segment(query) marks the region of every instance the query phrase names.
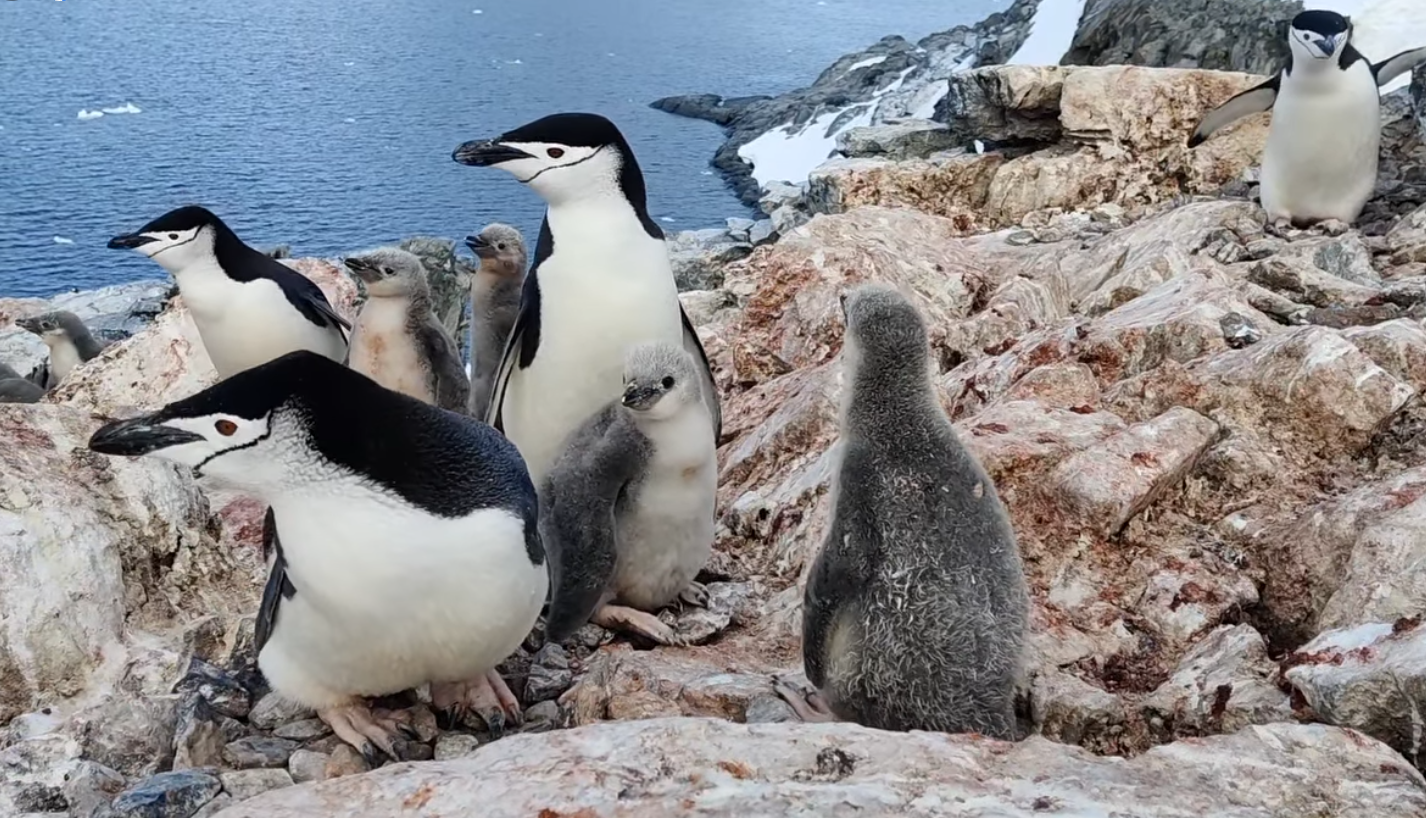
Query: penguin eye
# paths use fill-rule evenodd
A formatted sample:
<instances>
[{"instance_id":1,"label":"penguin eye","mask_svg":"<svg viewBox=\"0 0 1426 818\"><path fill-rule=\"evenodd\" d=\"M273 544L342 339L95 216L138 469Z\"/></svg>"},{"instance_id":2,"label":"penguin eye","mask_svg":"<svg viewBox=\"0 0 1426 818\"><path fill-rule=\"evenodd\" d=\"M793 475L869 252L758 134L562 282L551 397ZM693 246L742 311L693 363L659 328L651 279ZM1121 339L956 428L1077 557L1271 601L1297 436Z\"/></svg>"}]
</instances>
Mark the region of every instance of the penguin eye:
<instances>
[{"instance_id":1,"label":"penguin eye","mask_svg":"<svg viewBox=\"0 0 1426 818\"><path fill-rule=\"evenodd\" d=\"M220 434L224 436L231 436L236 433L238 428L236 424L223 418L215 423L215 430Z\"/></svg>"},{"instance_id":2,"label":"penguin eye","mask_svg":"<svg viewBox=\"0 0 1426 818\"><path fill-rule=\"evenodd\" d=\"M382 272L387 276L391 276L394 274L392 268L388 267L383 267Z\"/></svg>"},{"instance_id":3,"label":"penguin eye","mask_svg":"<svg viewBox=\"0 0 1426 818\"><path fill-rule=\"evenodd\" d=\"M664 389L672 389L675 383L675 379L671 376L665 376L661 382Z\"/></svg>"},{"instance_id":4,"label":"penguin eye","mask_svg":"<svg viewBox=\"0 0 1426 818\"><path fill-rule=\"evenodd\" d=\"M552 158L561 158L564 154L564 150L556 147L547 149L547 155Z\"/></svg>"},{"instance_id":5,"label":"penguin eye","mask_svg":"<svg viewBox=\"0 0 1426 818\"><path fill-rule=\"evenodd\" d=\"M497 243L497 246L496 244L498 250L502 250L506 249L506 245L503 243Z\"/></svg>"},{"instance_id":6,"label":"penguin eye","mask_svg":"<svg viewBox=\"0 0 1426 818\"><path fill-rule=\"evenodd\" d=\"M168 233L168 240L177 240L179 237L177 233Z\"/></svg>"}]
</instances>

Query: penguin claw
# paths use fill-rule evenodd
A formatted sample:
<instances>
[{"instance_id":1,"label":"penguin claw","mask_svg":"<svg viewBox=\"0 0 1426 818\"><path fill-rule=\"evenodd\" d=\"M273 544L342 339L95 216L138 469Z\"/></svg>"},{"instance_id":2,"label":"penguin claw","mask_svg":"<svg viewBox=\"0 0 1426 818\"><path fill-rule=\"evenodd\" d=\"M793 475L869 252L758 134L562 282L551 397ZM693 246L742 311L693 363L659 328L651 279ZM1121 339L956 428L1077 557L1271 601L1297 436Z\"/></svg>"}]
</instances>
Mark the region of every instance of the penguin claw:
<instances>
[{"instance_id":1,"label":"penguin claw","mask_svg":"<svg viewBox=\"0 0 1426 818\"><path fill-rule=\"evenodd\" d=\"M437 728L444 731L452 731L457 729L463 724L465 716L464 708L459 705L453 705L440 709L436 712Z\"/></svg>"},{"instance_id":2,"label":"penguin claw","mask_svg":"<svg viewBox=\"0 0 1426 818\"><path fill-rule=\"evenodd\" d=\"M706 586L693 580L679 595L678 598L680 604L706 608L709 601L709 593Z\"/></svg>"},{"instance_id":3,"label":"penguin claw","mask_svg":"<svg viewBox=\"0 0 1426 818\"><path fill-rule=\"evenodd\" d=\"M365 741L358 749L366 764L369 770L374 770L381 766L385 755L384 751L380 750L372 741Z\"/></svg>"},{"instance_id":4,"label":"penguin claw","mask_svg":"<svg viewBox=\"0 0 1426 818\"><path fill-rule=\"evenodd\" d=\"M412 726L404 724L397 724L397 731L408 740L414 742L420 742L421 738L420 733Z\"/></svg>"}]
</instances>

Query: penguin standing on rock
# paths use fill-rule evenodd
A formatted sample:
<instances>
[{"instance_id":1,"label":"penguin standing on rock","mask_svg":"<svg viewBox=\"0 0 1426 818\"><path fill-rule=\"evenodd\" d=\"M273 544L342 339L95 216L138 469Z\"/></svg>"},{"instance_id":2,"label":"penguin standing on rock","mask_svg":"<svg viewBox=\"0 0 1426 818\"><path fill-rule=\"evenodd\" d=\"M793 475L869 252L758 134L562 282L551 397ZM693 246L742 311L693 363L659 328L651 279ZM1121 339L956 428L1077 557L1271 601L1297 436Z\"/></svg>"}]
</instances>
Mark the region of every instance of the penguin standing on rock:
<instances>
[{"instance_id":1,"label":"penguin standing on rock","mask_svg":"<svg viewBox=\"0 0 1426 818\"><path fill-rule=\"evenodd\" d=\"M1341 233L1357 219L1376 185L1380 137L1379 88L1426 60L1426 47L1405 51L1373 65L1351 43L1352 26L1346 17L1328 10L1308 10L1294 16L1288 32L1289 54L1286 66L1272 78L1227 100L1204 116L1187 143L1192 149L1218 130L1244 116L1272 109L1272 116L1262 161L1260 198L1271 228L1279 234L1291 226L1305 227L1317 223L1325 233Z\"/></svg>"},{"instance_id":2,"label":"penguin standing on rock","mask_svg":"<svg viewBox=\"0 0 1426 818\"><path fill-rule=\"evenodd\" d=\"M650 340L683 345L699 361L701 389L716 439L721 427L718 394L700 341L679 302L664 234L648 214L644 179L629 143L611 121L595 114L564 113L547 116L492 139L465 142L452 155L462 165L498 167L535 190L548 204L532 264L523 286L519 312L495 378L487 419L518 446L538 486L572 430L621 394L624 354L631 345Z\"/></svg>"},{"instance_id":3,"label":"penguin standing on rock","mask_svg":"<svg viewBox=\"0 0 1426 818\"><path fill-rule=\"evenodd\" d=\"M526 247L521 233L515 227L494 222L466 239L466 244L479 260L479 266L470 283L472 314L472 344L471 385L469 409L471 416L484 419L487 414L495 373L499 367L506 340L509 336L519 312L520 296L528 264Z\"/></svg>"},{"instance_id":4,"label":"penguin standing on rock","mask_svg":"<svg viewBox=\"0 0 1426 818\"><path fill-rule=\"evenodd\" d=\"M402 728L375 717L362 697L389 695L430 682L433 704L452 721L473 707L498 735L507 715L519 722L519 704L494 668L517 649L537 619L549 582L537 530L537 496L516 448L490 426L381 387L365 376L313 352L298 351L246 371L152 413L106 424L89 441L89 449L106 455L159 457L263 499L277 513L277 550L261 600L256 632L259 668L277 693L315 709L341 739L357 748L375 765L378 750L397 760L408 754L394 732Z\"/></svg>"},{"instance_id":5,"label":"penguin standing on rock","mask_svg":"<svg viewBox=\"0 0 1426 818\"><path fill-rule=\"evenodd\" d=\"M840 463L832 485L833 517L824 545L812 565L804 591L803 651L806 676L817 690L811 695L787 682L778 682L778 691L806 721L844 719L879 729L973 732L1004 739L1014 739L1014 692L1020 671L1028 611L1028 594L1017 542L993 483L975 458L963 447L935 394L928 372L928 342L924 323L916 308L893 288L865 284L842 298L845 317Z\"/></svg>"},{"instance_id":6,"label":"penguin standing on rock","mask_svg":"<svg viewBox=\"0 0 1426 818\"><path fill-rule=\"evenodd\" d=\"M397 247L385 247L364 254L347 257L343 263L365 286L368 296L359 313L350 340L348 365L386 387L450 411L466 412L470 385L456 342L433 312L427 271L419 256Z\"/></svg>"},{"instance_id":7,"label":"penguin standing on rock","mask_svg":"<svg viewBox=\"0 0 1426 818\"><path fill-rule=\"evenodd\" d=\"M185 206L164 214L133 233L114 237L107 245L113 249L133 249L151 258L173 276L220 380L296 350L308 350L340 362L345 359L350 323L334 310L318 286L304 276L263 253L246 245L220 218L201 206Z\"/></svg>"},{"instance_id":8,"label":"penguin standing on rock","mask_svg":"<svg viewBox=\"0 0 1426 818\"><path fill-rule=\"evenodd\" d=\"M45 368L45 389L54 389L76 368L97 356L107 346L95 339L82 321L69 311L53 311L19 319L14 323L18 326L39 337L49 349L49 358Z\"/></svg>"}]
</instances>

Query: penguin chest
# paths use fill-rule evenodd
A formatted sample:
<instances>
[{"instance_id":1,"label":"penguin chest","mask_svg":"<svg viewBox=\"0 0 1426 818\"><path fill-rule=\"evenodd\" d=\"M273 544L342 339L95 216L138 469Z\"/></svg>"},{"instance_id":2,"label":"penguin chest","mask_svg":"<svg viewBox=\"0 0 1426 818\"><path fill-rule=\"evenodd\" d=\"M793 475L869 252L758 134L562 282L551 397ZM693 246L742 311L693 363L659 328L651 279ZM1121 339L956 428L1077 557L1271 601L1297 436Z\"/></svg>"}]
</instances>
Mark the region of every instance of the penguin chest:
<instances>
[{"instance_id":1,"label":"penguin chest","mask_svg":"<svg viewBox=\"0 0 1426 818\"><path fill-rule=\"evenodd\" d=\"M81 364L82 360L74 344L65 338L49 346L49 361L50 373L57 383L63 382L73 370Z\"/></svg>"},{"instance_id":2,"label":"penguin chest","mask_svg":"<svg viewBox=\"0 0 1426 818\"><path fill-rule=\"evenodd\" d=\"M1270 217L1300 220L1335 219L1350 223L1356 218L1375 186L1380 135L1378 90L1368 68L1355 66L1324 81L1302 82L1301 88L1293 85L1290 78L1274 104L1267 143L1264 152L1260 193L1263 205Z\"/></svg>"},{"instance_id":3,"label":"penguin chest","mask_svg":"<svg viewBox=\"0 0 1426 818\"><path fill-rule=\"evenodd\" d=\"M178 276L180 291L206 351L220 378L226 378L238 372L260 365L302 348L340 361L344 345L339 333L332 329L312 323L293 306L277 283L267 278L238 283L216 267L212 270L186 270Z\"/></svg>"},{"instance_id":4,"label":"penguin chest","mask_svg":"<svg viewBox=\"0 0 1426 818\"><path fill-rule=\"evenodd\" d=\"M371 298L365 304L354 328L350 344L349 365L389 389L434 404L429 364L420 352L412 332L407 303L404 299L384 298Z\"/></svg>"}]
</instances>

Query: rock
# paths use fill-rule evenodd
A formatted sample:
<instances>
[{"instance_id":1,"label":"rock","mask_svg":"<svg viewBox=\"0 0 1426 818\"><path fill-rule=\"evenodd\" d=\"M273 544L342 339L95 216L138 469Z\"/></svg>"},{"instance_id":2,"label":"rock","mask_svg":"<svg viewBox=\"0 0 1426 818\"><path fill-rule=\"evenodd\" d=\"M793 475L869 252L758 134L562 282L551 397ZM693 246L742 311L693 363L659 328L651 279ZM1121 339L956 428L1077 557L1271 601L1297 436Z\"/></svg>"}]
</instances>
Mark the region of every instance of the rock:
<instances>
[{"instance_id":1,"label":"rock","mask_svg":"<svg viewBox=\"0 0 1426 818\"><path fill-rule=\"evenodd\" d=\"M299 749L294 751L288 762L288 771L294 783L304 783L310 781L320 781L326 777L326 769L329 759L327 754L307 749ZM435 755L440 758L440 745L438 741Z\"/></svg>"},{"instance_id":2,"label":"rock","mask_svg":"<svg viewBox=\"0 0 1426 818\"><path fill-rule=\"evenodd\" d=\"M525 710L523 732L543 732L562 726L562 717L559 705L553 700L538 702ZM440 752L439 741L436 750Z\"/></svg>"},{"instance_id":3,"label":"rock","mask_svg":"<svg viewBox=\"0 0 1426 818\"><path fill-rule=\"evenodd\" d=\"M48 358L47 348L38 337L13 325L15 319L50 311L63 310L71 312L81 319L97 338L104 341L117 341L128 337L143 328L160 312L174 287L169 280L145 280L91 290L61 294L48 299L22 299L0 298L0 363L6 363L24 375Z\"/></svg>"},{"instance_id":4,"label":"rock","mask_svg":"<svg viewBox=\"0 0 1426 818\"><path fill-rule=\"evenodd\" d=\"M756 223L751 219L731 217L726 220L727 229L726 230L728 237L735 241L749 241L749 233Z\"/></svg>"},{"instance_id":5,"label":"rock","mask_svg":"<svg viewBox=\"0 0 1426 818\"><path fill-rule=\"evenodd\" d=\"M318 718L312 718L288 723L279 726L272 731L275 737L301 742L308 741L328 735L332 732L329 726Z\"/></svg>"},{"instance_id":6,"label":"rock","mask_svg":"<svg viewBox=\"0 0 1426 818\"><path fill-rule=\"evenodd\" d=\"M187 675L175 687L175 692L192 694L204 700L215 713L237 719L247 718L251 707L251 695L238 679L226 671L197 657L192 657Z\"/></svg>"},{"instance_id":7,"label":"rock","mask_svg":"<svg viewBox=\"0 0 1426 818\"><path fill-rule=\"evenodd\" d=\"M1224 625L1212 631L1184 656L1172 677L1146 699L1145 706L1165 741L1175 738L1237 732L1248 725L1291 721L1293 716L1287 695L1275 685L1276 665L1268 659L1266 646L1258 632L1249 625Z\"/></svg>"},{"instance_id":8,"label":"rock","mask_svg":"<svg viewBox=\"0 0 1426 818\"><path fill-rule=\"evenodd\" d=\"M326 765L323 778L328 779L367 772L368 767L361 755L351 746L344 743L338 743L332 750Z\"/></svg>"},{"instance_id":9,"label":"rock","mask_svg":"<svg viewBox=\"0 0 1426 818\"><path fill-rule=\"evenodd\" d=\"M572 724L583 725L606 719L640 719L674 715L718 717L745 722L748 707L755 699L774 694L770 674L775 669L751 655L731 666L728 659L710 650L673 652L632 650L626 645L613 645L592 656L585 675L564 699L573 710Z\"/></svg>"},{"instance_id":10,"label":"rock","mask_svg":"<svg viewBox=\"0 0 1426 818\"><path fill-rule=\"evenodd\" d=\"M752 250L752 244L734 239L725 230L715 229L678 232L667 236L667 244L676 282L680 291L717 289L723 282L723 267L728 263L746 257Z\"/></svg>"},{"instance_id":11,"label":"rock","mask_svg":"<svg viewBox=\"0 0 1426 818\"><path fill-rule=\"evenodd\" d=\"M195 813L191 818L210 818L229 806L236 800L227 793L221 793L206 804Z\"/></svg>"},{"instance_id":12,"label":"rock","mask_svg":"<svg viewBox=\"0 0 1426 818\"><path fill-rule=\"evenodd\" d=\"M443 761L467 756L475 752L480 746L480 742L475 736L459 733L444 734L437 739L434 749L434 760Z\"/></svg>"},{"instance_id":13,"label":"rock","mask_svg":"<svg viewBox=\"0 0 1426 818\"><path fill-rule=\"evenodd\" d=\"M203 697L193 696L184 701L177 713L177 726L173 735L174 754L173 769L205 768L222 766L224 759L224 748L231 742L241 738L246 729L243 725L216 712Z\"/></svg>"},{"instance_id":14,"label":"rock","mask_svg":"<svg viewBox=\"0 0 1426 818\"><path fill-rule=\"evenodd\" d=\"M763 695L751 700L745 710L744 719L747 724L792 722L797 720L797 716L787 702L780 697Z\"/></svg>"},{"instance_id":15,"label":"rock","mask_svg":"<svg viewBox=\"0 0 1426 818\"><path fill-rule=\"evenodd\" d=\"M109 805L116 795L124 789L126 781L124 776L117 771L91 761L81 761L69 772L62 788L63 796L69 815L79 818L93 818Z\"/></svg>"},{"instance_id":16,"label":"rock","mask_svg":"<svg viewBox=\"0 0 1426 818\"><path fill-rule=\"evenodd\" d=\"M1065 65L1107 65L1128 64L1165 67L1188 67L1266 74L1277 70L1288 58L1283 23L1303 8L1299 2L1278 0L1189 0L1183 3L1166 4L1152 0L1088 0L1068 52L1060 62Z\"/></svg>"},{"instance_id":17,"label":"rock","mask_svg":"<svg viewBox=\"0 0 1426 818\"><path fill-rule=\"evenodd\" d=\"M533 703L557 698L573 684L573 675L569 666L569 659L563 647L558 644L550 643L541 648L534 658L526 683L524 700Z\"/></svg>"},{"instance_id":18,"label":"rock","mask_svg":"<svg viewBox=\"0 0 1426 818\"><path fill-rule=\"evenodd\" d=\"M778 232L775 227L775 222L771 219L763 219L755 222L753 226L749 229L747 240L755 246L759 246L768 243L774 239Z\"/></svg>"},{"instance_id":19,"label":"rock","mask_svg":"<svg viewBox=\"0 0 1426 818\"><path fill-rule=\"evenodd\" d=\"M1121 748L1116 736L1123 732L1126 718L1122 701L1112 694L1068 673L1056 670L1048 670L1037 675L1033 682L1034 722L1035 730L1046 737L1069 744L1075 744L1106 753Z\"/></svg>"},{"instance_id":20,"label":"rock","mask_svg":"<svg viewBox=\"0 0 1426 818\"><path fill-rule=\"evenodd\" d=\"M284 698L276 693L269 693L260 699L252 709L248 719L254 727L264 730L271 730L281 725L315 717L315 712L311 709Z\"/></svg>"},{"instance_id":21,"label":"rock","mask_svg":"<svg viewBox=\"0 0 1426 818\"><path fill-rule=\"evenodd\" d=\"M114 698L75 717L71 732L80 743L84 757L114 769L125 775L138 778L148 777L171 765L178 700L175 696L160 697Z\"/></svg>"},{"instance_id":22,"label":"rock","mask_svg":"<svg viewBox=\"0 0 1426 818\"><path fill-rule=\"evenodd\" d=\"M1025 66L1005 66L992 69L974 70L953 75L948 82L948 91L936 110L937 121L950 123L948 129L951 139L961 144L978 139L993 143L1051 143L1058 140L1062 132L1059 117L1065 70L1057 67Z\"/></svg>"},{"instance_id":23,"label":"rock","mask_svg":"<svg viewBox=\"0 0 1426 818\"><path fill-rule=\"evenodd\" d=\"M1420 615L1391 622L1373 622L1350 628L1326 631L1285 659L1285 679L1298 691L1319 720L1359 730L1393 747L1419 768L1422 762L1421 714L1426 706L1426 630L1420 627Z\"/></svg>"},{"instance_id":24,"label":"rock","mask_svg":"<svg viewBox=\"0 0 1426 818\"><path fill-rule=\"evenodd\" d=\"M269 791L293 785L294 780L285 769L248 769L231 772L220 773L219 778L222 783L224 791L235 801L240 802Z\"/></svg>"},{"instance_id":25,"label":"rock","mask_svg":"<svg viewBox=\"0 0 1426 818\"><path fill-rule=\"evenodd\" d=\"M838 134L836 143L838 152L848 157L875 157L895 160L922 159L940 151L950 150L963 146L955 141L948 127L940 123L922 119L905 119L877 126L851 128Z\"/></svg>"},{"instance_id":26,"label":"rock","mask_svg":"<svg viewBox=\"0 0 1426 818\"><path fill-rule=\"evenodd\" d=\"M1277 724L1155 749L1131 759L1105 758L1035 736L1014 744L969 737L875 731L850 724L734 724L715 719L654 719L503 739L467 758L433 764L391 766L368 776L270 792L220 813L222 818L318 818L340 803L350 818L387 818L416 806L431 814L464 814L476 809L489 818L547 813L640 814L667 816L758 814L829 814L848 807L865 816L940 815L952 804L975 803L983 811L1022 816L1058 809L1143 816L1212 815L1221 818L1322 813L1351 818L1403 815L1426 809L1426 788L1419 774L1387 747L1357 734L1326 726ZM1304 781L1331 782L1325 786L1303 786Z\"/></svg>"},{"instance_id":27,"label":"rock","mask_svg":"<svg viewBox=\"0 0 1426 818\"><path fill-rule=\"evenodd\" d=\"M227 765L238 769L286 767L291 754L299 747L296 741L272 737L254 736L231 741L223 750L223 757Z\"/></svg>"},{"instance_id":28,"label":"rock","mask_svg":"<svg viewBox=\"0 0 1426 818\"><path fill-rule=\"evenodd\" d=\"M189 818L221 791L222 785L217 777L194 771L179 771L158 774L119 794L110 805L112 818Z\"/></svg>"}]
</instances>

